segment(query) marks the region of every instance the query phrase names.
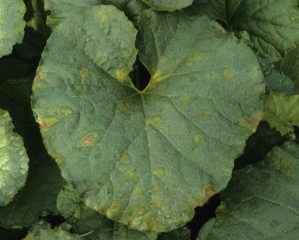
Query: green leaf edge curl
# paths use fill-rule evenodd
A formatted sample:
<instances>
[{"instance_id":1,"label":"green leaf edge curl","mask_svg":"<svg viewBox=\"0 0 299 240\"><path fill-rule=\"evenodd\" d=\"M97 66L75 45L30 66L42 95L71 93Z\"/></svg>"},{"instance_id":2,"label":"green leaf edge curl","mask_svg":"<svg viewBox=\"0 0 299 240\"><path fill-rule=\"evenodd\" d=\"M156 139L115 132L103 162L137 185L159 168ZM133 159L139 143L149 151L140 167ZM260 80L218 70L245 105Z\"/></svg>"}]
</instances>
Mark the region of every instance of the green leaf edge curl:
<instances>
[{"instance_id":1,"label":"green leaf edge curl","mask_svg":"<svg viewBox=\"0 0 299 240\"><path fill-rule=\"evenodd\" d=\"M11 202L13 198L18 192L25 184L28 172L28 165L29 159L26 153L26 150L23 144L23 140L20 136L13 132L14 127L11 119L9 115L6 111L0 109L0 206L4 206Z\"/></svg>"},{"instance_id":2,"label":"green leaf edge curl","mask_svg":"<svg viewBox=\"0 0 299 240\"><path fill-rule=\"evenodd\" d=\"M224 188L231 175L231 171L233 167L233 159L241 154L247 137L256 130L256 128L262 117L261 105L261 99L264 93L264 85L262 75L254 55L244 44L237 41L231 34L228 34L216 23L201 15L203 25L212 27L213 31L208 34L215 36L214 29L218 38L227 41L227 44L235 49L241 48L252 66L247 69L246 75L249 71L250 80L254 81L251 91L254 97L248 97L245 104L246 113L238 111L240 119L237 119L238 132L241 136L236 143L231 143L235 147L223 146L229 153L227 157L227 163L223 163L223 169L221 169L221 174L215 174L209 177L207 173L200 177L197 171L196 180L203 178L203 186L196 187L196 192L187 203L185 199L174 204L181 205L172 209L175 213L167 209L168 214L163 217L159 209L161 205L164 207L171 206L168 202L166 190L168 191L167 186L164 193L161 188L165 187L157 184L156 188L148 191L139 187L139 189L130 184L131 178L134 182L136 179L132 178L134 176L134 170L125 166L128 162L132 162L129 155L115 150L119 147L118 144L126 139L120 137L118 141L114 141L111 144L104 142L103 150L114 148L108 155L114 152L118 155L117 160L123 169L123 175L113 173L117 185L127 181L126 187L133 188L126 192L133 191L139 197L131 198L135 205L128 208L126 215L120 212L124 210L122 205L108 198L104 199L105 191L107 196L112 190L105 187L99 190L104 195L98 198L96 193L98 190L88 187L86 188L88 184L102 184L106 182L100 179L91 180L97 170L105 169L111 171L118 162L105 162L105 168L97 166L103 161L99 159L106 159L98 154L92 157L90 164L97 164L91 168L92 174L83 174L82 169L87 167L86 161L81 161L78 157L74 158L74 151L62 153L61 143L69 144L71 142L72 148L77 148L88 155L89 149L98 144L103 136L101 136L93 130L92 132L89 131L82 135L82 133L77 133L66 141L59 137L63 135L60 129L59 131L60 136L54 136L53 133L60 123L59 116L67 117L77 111L62 104L59 109L54 106L60 101L56 95L64 97L70 94L74 97L78 92L81 96L88 96L93 94L90 84L83 87L89 90L87 92L82 91L82 84L79 82L76 89L66 88L63 85L60 76L52 78L56 74L76 74L74 76L69 75L70 78L74 80L78 78L88 83L88 78L91 75L95 76L95 67L97 68L97 77L100 71L104 80L106 77L105 84L111 84L115 89L106 89L105 92L112 91L113 94L107 95L98 93L94 95L103 98L96 101L98 108L101 109L100 104L112 104L115 93L121 102L117 104L117 113L124 116L126 121L119 120L121 125L131 123L120 128L124 131L120 133L112 132L124 137L126 129L130 129L135 134L139 133L138 127L142 125L143 128L145 123L159 129L159 116L152 112L143 115L142 106L134 104L135 100L143 102L145 98L149 98L146 93L158 90L166 78L163 79L159 71L153 72L153 69L149 70L152 73L152 81L144 91L139 91L133 86L127 74L132 70L132 66L138 51L134 47L136 31L131 23L124 27L127 28L125 32L132 35L129 37L130 41L122 43L121 52L113 52L112 56L110 47L105 45L105 41L101 41L104 44L99 54L92 44L95 43L93 39L98 37L91 34L91 29L82 29L76 24L76 28L80 29L84 35L80 35L79 41L75 43L70 42L67 46L69 52L79 45L81 48L88 49L87 60L92 60L92 64L96 65L80 66L78 57L75 55L66 60L61 58L62 62L58 64L56 61L51 61L51 57L55 58L55 52L50 50L56 45L53 39L68 39L59 34L69 34L70 25L74 24L73 19L79 19L83 14L85 21L89 20L87 16L98 15L95 12L99 11L103 14L98 18L100 24L96 20L94 24L101 29L101 26L106 32L107 16L100 11L110 11L110 16L121 15L122 22L129 22L124 18L124 14L112 6L96 6L78 13L74 17L67 19L56 28L48 41L35 79L33 90L34 92L32 100L34 112L39 123L46 147L60 167L63 177L74 185L75 190L90 208L96 210L114 220L123 223L133 228L141 231L152 230L158 232L169 231L183 225L192 218L195 206L204 204L215 192L218 192ZM134 165L142 169L143 174L152 176L157 182L160 177L163 177L165 173L169 176L168 182L179 183L177 177L171 175L175 175L174 172L170 171L171 167L159 167L159 163L144 173L146 166L142 166L142 164ZM227 68L220 69L217 78L224 86L230 86L228 83L235 75ZM137 150L129 150L135 157L133 160L142 159L146 154L139 150L139 145L136 146ZM181 166L182 169L187 168L179 171L185 171L189 177L194 175L191 159L189 166ZM191 147L205 140L196 134L187 141L192 141ZM175 14L170 16L170 18L184 18L184 12L161 13L161 16L169 16L164 14ZM166 139L160 140L162 144L150 142L161 151L161 146L164 148L164 143L170 148L171 142L166 142ZM79 69L76 68L69 72L65 71L66 67L70 62L75 61L73 65L79 64ZM182 96L179 101L187 105L193 101L188 96ZM186 152L186 150L179 149L166 149L166 152L175 152L180 156L183 154L180 151ZM53 90L52 102L43 99L50 96L46 89L51 88ZM177 196L185 197L186 186L176 191L184 191L175 193ZM101 113L102 122L112 114ZM164 197L160 198L150 192L157 190ZM144 210L150 206L155 212L152 215ZM199 61L206 55L199 54L193 57ZM218 165L209 163L208 172L213 172L212 167ZM174 153L169 154L164 158L170 162ZM243 99L244 92L240 93L234 97ZM146 12L154 15L159 14L149 9ZM145 200L141 201L144 195L150 200L145 204ZM82 125L79 130L95 124ZM122 187L117 188L118 194L123 193ZM122 197L116 200L126 201L130 199ZM136 123L131 122L127 118L134 118ZM216 183L209 179L214 177L217 178ZM114 29L108 28L113 37ZM253 100L254 108L250 107L249 104ZM89 114L90 117L96 117L96 114ZM230 106L225 100L223 105ZM192 69L192 64L185 62ZM149 181L144 179L142 185ZM122 97L130 102L122 101ZM71 103L65 99L62 102ZM109 56L110 58L109 63L106 59ZM237 74L239 80L243 78ZM205 172L202 169L197 169L198 171ZM161 105L153 100L154 104ZM76 179L82 178L78 183ZM215 76L213 74L209 75L212 78ZM163 206L162 199L166 202ZM63 49L59 49L59 55ZM211 139L211 142L219 140ZM207 154L211 154L209 148ZM190 17L190 20L192 22L193 17ZM163 127L163 130L170 131ZM194 183L194 180L187 180ZM69 125L72 121L67 121ZM156 134L155 130L151 134ZM181 142L177 135L176 138ZM168 74L162 69L164 72L163 74ZM134 136L137 139L139 135ZM108 173L102 173L103 176ZM72 31L73 37L75 32ZM64 92L58 93L61 90ZM170 216L173 215L173 219Z\"/></svg>"},{"instance_id":3,"label":"green leaf edge curl","mask_svg":"<svg viewBox=\"0 0 299 240\"><path fill-rule=\"evenodd\" d=\"M193 3L193 0L178 0L174 1L164 0L141 0L148 5L153 9L156 11L172 11L179 10L185 8L189 6Z\"/></svg>"},{"instance_id":4,"label":"green leaf edge curl","mask_svg":"<svg viewBox=\"0 0 299 240\"><path fill-rule=\"evenodd\" d=\"M0 25L0 58L6 55L9 55L12 51L12 47L17 43L21 43L23 39L24 34L24 30L26 23L23 18L26 11L26 8L23 0L0 0L0 20L1 18Z\"/></svg>"}]
</instances>

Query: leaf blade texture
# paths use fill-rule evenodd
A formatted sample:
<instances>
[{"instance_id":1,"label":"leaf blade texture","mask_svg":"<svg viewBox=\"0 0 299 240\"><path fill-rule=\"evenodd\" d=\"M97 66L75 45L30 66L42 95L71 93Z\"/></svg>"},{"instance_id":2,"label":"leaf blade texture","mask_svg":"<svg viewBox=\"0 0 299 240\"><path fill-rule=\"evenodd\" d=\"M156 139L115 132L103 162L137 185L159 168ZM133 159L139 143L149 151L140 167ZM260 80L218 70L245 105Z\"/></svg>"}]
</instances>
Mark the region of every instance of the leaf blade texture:
<instances>
[{"instance_id":1,"label":"leaf blade texture","mask_svg":"<svg viewBox=\"0 0 299 240\"><path fill-rule=\"evenodd\" d=\"M24 147L22 138L13 132L13 125L11 119L9 115L6 111L0 109L0 171L0 206L4 206L11 202L14 197L17 193L25 184L27 176L28 170L28 162L29 160Z\"/></svg>"},{"instance_id":2,"label":"leaf blade texture","mask_svg":"<svg viewBox=\"0 0 299 240\"><path fill-rule=\"evenodd\" d=\"M288 142L279 147L275 147L264 159L264 161L256 165L251 165L242 170L236 171L228 187L221 195L223 202L216 212L216 218L209 221L200 231L198 238L202 240L207 240L230 239L234 240L257 239L271 239L275 240L284 239L295 239L299 237L298 222L298 191L294 190L298 188L298 167L299 147L297 143L293 142Z\"/></svg>"},{"instance_id":3,"label":"leaf blade texture","mask_svg":"<svg viewBox=\"0 0 299 240\"><path fill-rule=\"evenodd\" d=\"M26 24L23 19L26 9L25 5L22 0L11 1L9 0L2 0L0 3L0 20L1 18L0 25L0 58L11 53L13 45L17 43L21 43L24 35L24 29Z\"/></svg>"},{"instance_id":4,"label":"leaf blade texture","mask_svg":"<svg viewBox=\"0 0 299 240\"><path fill-rule=\"evenodd\" d=\"M114 220L140 231L169 231L183 225L192 218L195 206L202 205L215 193L222 190L230 178L234 160L243 150L247 137L254 132L262 116L262 97L264 93L263 78L254 54L242 43L238 42L231 34L227 34L220 26L206 17L195 17L183 12L165 13L156 13L151 10L144 11L140 16L140 26L144 27L138 38L139 57L152 75L149 85L144 91L137 90L128 77L137 54L135 43L136 30L120 11L110 6L95 6L78 13L72 18L68 18L55 29L47 43L33 87L33 108L42 133L46 148L58 164L65 179L73 185L75 190L84 201L87 206ZM172 24L160 26L165 35L157 35L157 45L145 41L154 37L147 34L147 26L156 29L155 23L157 19ZM203 34L193 34L198 29L209 29ZM238 52L233 59L229 54L231 48ZM212 46L216 46L219 56L214 52L208 53ZM161 50L164 54L157 55L153 48ZM192 40L186 44L185 35ZM177 55L175 49L179 49L182 53ZM171 50L163 50L168 44ZM171 39L171 43L160 40Z\"/></svg>"}]
</instances>

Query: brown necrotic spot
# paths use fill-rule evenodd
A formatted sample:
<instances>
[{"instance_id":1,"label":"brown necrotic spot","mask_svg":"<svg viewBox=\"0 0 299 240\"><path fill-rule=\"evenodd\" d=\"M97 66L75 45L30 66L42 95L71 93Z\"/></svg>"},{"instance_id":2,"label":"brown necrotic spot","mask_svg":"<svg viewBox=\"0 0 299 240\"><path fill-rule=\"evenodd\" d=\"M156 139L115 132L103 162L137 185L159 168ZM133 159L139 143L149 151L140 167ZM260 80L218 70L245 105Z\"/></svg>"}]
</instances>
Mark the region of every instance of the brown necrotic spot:
<instances>
[{"instance_id":1,"label":"brown necrotic spot","mask_svg":"<svg viewBox=\"0 0 299 240\"><path fill-rule=\"evenodd\" d=\"M92 145L100 140L99 134L98 134L95 132L91 132L84 135L84 136L80 138L78 143L77 146L78 147L86 147Z\"/></svg>"}]
</instances>

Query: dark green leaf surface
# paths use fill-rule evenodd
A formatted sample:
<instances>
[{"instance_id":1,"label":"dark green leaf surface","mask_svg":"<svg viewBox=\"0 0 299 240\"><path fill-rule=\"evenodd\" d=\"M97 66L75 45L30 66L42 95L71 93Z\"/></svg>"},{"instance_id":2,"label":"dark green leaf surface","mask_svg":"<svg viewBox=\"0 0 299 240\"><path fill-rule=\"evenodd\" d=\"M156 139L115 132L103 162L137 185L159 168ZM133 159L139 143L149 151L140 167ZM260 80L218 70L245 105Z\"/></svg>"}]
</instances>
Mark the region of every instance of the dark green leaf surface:
<instances>
[{"instance_id":1,"label":"dark green leaf surface","mask_svg":"<svg viewBox=\"0 0 299 240\"><path fill-rule=\"evenodd\" d=\"M283 71L288 77L294 81L295 89L295 93L299 93L299 47L297 47L287 52L287 54L286 54L281 62L280 67L281 71Z\"/></svg>"},{"instance_id":2,"label":"dark green leaf surface","mask_svg":"<svg viewBox=\"0 0 299 240\"><path fill-rule=\"evenodd\" d=\"M157 11L172 11L182 9L191 5L193 1L194 0L178 0L174 1L168 0L141 0L150 6L152 8Z\"/></svg>"},{"instance_id":3,"label":"dark green leaf surface","mask_svg":"<svg viewBox=\"0 0 299 240\"><path fill-rule=\"evenodd\" d=\"M287 97L286 95L282 93L270 92L270 94L266 96L265 101L265 115L264 120L268 122L272 128L275 128L283 135L294 131L293 126L299 126L299 96L298 94Z\"/></svg>"},{"instance_id":4,"label":"dark green leaf surface","mask_svg":"<svg viewBox=\"0 0 299 240\"><path fill-rule=\"evenodd\" d=\"M201 230L198 236L199 240L219 240L228 239L232 240L265 239L277 240L288 239L292 240L299 238L299 203L298 205L299 193L298 189L299 181L299 176L298 172L299 166L299 145L293 142L288 142L280 147L276 147L265 157L264 161L254 166L249 166L242 170L236 171L227 189L221 195L223 202L218 209L216 215L216 219L210 220Z\"/></svg>"},{"instance_id":5,"label":"dark green leaf surface","mask_svg":"<svg viewBox=\"0 0 299 240\"><path fill-rule=\"evenodd\" d=\"M34 84L33 106L47 149L57 162L65 179L73 184L75 190L88 206L114 220L139 230L170 231L188 222L194 214L194 207L205 203L211 195L222 190L226 185L230 177L234 159L242 153L246 140L255 130L262 117L262 97L264 93L263 79L256 58L249 48L224 31L220 26L206 17L188 15L183 12L165 13L158 14L151 10L145 11L140 17L140 32L138 44L141 59L152 75L149 86L143 91L137 90L132 84L128 75L136 58L137 51L134 46L136 31L133 26L120 11L111 6L100 6L87 9L67 19L57 27L48 40Z\"/></svg>"},{"instance_id":6,"label":"dark green leaf surface","mask_svg":"<svg viewBox=\"0 0 299 240\"><path fill-rule=\"evenodd\" d=\"M13 124L8 112L4 111L0 109L0 206L4 206L11 202L13 198L17 193L24 185L27 177L28 169L28 162L29 160L27 155L24 146L22 138L15 133L13 133Z\"/></svg>"},{"instance_id":7,"label":"dark green leaf surface","mask_svg":"<svg viewBox=\"0 0 299 240\"><path fill-rule=\"evenodd\" d=\"M299 23L298 0L246 0L196 0L199 4L198 8L200 12L222 21L230 27L239 31L246 30L250 35L256 49L273 62L280 60L285 52L290 49L295 47L299 40Z\"/></svg>"},{"instance_id":8,"label":"dark green leaf surface","mask_svg":"<svg viewBox=\"0 0 299 240\"><path fill-rule=\"evenodd\" d=\"M185 226L178 229L174 230L170 232L160 234L157 239L158 240L190 240L190 230Z\"/></svg>"},{"instance_id":9,"label":"dark green leaf surface","mask_svg":"<svg viewBox=\"0 0 299 240\"><path fill-rule=\"evenodd\" d=\"M57 206L58 210L67 220L71 224L73 228L73 232L78 233L76 234L84 235L84 233L89 233L83 238L89 240L95 240L99 239L104 240L108 240L112 239L117 240L157 240L157 233L153 232L141 232L134 230L130 229L126 226L122 224L113 221L93 210L89 208L80 200L78 195L74 191L71 185L66 185L59 194L57 200Z\"/></svg>"},{"instance_id":10,"label":"dark green leaf surface","mask_svg":"<svg viewBox=\"0 0 299 240\"><path fill-rule=\"evenodd\" d=\"M13 45L17 43L21 43L23 38L25 25L26 24L23 19L26 9L25 5L22 0L13 0L15 1L7 0L1 0L0 3L0 58L11 53Z\"/></svg>"}]
</instances>

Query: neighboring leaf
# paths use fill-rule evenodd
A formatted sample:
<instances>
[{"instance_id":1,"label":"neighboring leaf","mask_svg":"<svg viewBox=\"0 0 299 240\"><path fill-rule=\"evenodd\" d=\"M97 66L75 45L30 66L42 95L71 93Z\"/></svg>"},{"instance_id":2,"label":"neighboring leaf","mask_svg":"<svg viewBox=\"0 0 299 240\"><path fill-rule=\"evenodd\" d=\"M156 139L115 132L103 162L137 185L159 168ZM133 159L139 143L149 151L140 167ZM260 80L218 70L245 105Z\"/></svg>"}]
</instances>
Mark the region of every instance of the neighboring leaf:
<instances>
[{"instance_id":1,"label":"neighboring leaf","mask_svg":"<svg viewBox=\"0 0 299 240\"><path fill-rule=\"evenodd\" d=\"M22 0L1 0L0 3L0 58L6 55L9 55L12 51L12 47L17 43L21 43L24 35L25 22L23 19L26 9L25 5Z\"/></svg>"},{"instance_id":2,"label":"neighboring leaf","mask_svg":"<svg viewBox=\"0 0 299 240\"><path fill-rule=\"evenodd\" d=\"M275 67L268 59L259 57L258 56L258 60L262 71L264 75L266 86L267 92L274 91L284 93L288 96L293 94L295 91L294 83L290 78Z\"/></svg>"},{"instance_id":3,"label":"neighboring leaf","mask_svg":"<svg viewBox=\"0 0 299 240\"><path fill-rule=\"evenodd\" d=\"M138 43L140 59L147 67L152 75L149 85L142 91L137 90L130 81L129 75L136 57L135 40L136 30L121 11L112 6L98 6L89 8L67 19L57 27L48 40L34 83L32 102L36 118L39 123L46 148L58 164L65 179L73 185L75 190L88 206L114 220L141 231L169 231L183 225L193 217L195 206L202 205L214 194L225 188L230 178L234 159L242 153L246 140L255 130L262 117L262 99L264 92L263 77L255 56L248 47L223 30L218 24L204 16L190 16L181 10L171 13L157 13L152 10L141 11L140 20L140 32Z\"/></svg>"},{"instance_id":4,"label":"neighboring leaf","mask_svg":"<svg viewBox=\"0 0 299 240\"><path fill-rule=\"evenodd\" d=\"M269 123L272 128L276 128L284 136L286 133L293 132L293 126L299 126L299 95L295 95L287 97L286 95L282 93L270 92L270 94L266 96L265 101L265 114L264 119Z\"/></svg>"},{"instance_id":5,"label":"neighboring leaf","mask_svg":"<svg viewBox=\"0 0 299 240\"><path fill-rule=\"evenodd\" d=\"M185 226L180 228L167 233L163 233L158 236L157 240L190 240L190 230Z\"/></svg>"},{"instance_id":6,"label":"neighboring leaf","mask_svg":"<svg viewBox=\"0 0 299 240\"><path fill-rule=\"evenodd\" d=\"M164 0L141 0L150 6L152 8L157 11L172 11L182 9L191 5L193 1L194 0L178 0L174 1Z\"/></svg>"},{"instance_id":7,"label":"neighboring leaf","mask_svg":"<svg viewBox=\"0 0 299 240\"><path fill-rule=\"evenodd\" d=\"M284 1L270 0L265 1L263 0L197 0L198 4L198 11L208 15L215 19L220 20L238 31L246 30L250 35L252 41L256 49L273 62L280 60L285 52L290 49L294 48L299 41L299 23L298 0L282 0Z\"/></svg>"},{"instance_id":8,"label":"neighboring leaf","mask_svg":"<svg viewBox=\"0 0 299 240\"><path fill-rule=\"evenodd\" d=\"M294 81L295 87L295 92L298 93L299 93L299 47L297 47L287 52L284 57L280 65L280 69Z\"/></svg>"},{"instance_id":9,"label":"neighboring leaf","mask_svg":"<svg viewBox=\"0 0 299 240\"><path fill-rule=\"evenodd\" d=\"M89 208L84 204L82 202L79 197L74 191L72 185L66 185L62 190L58 196L57 201L57 207L59 211L67 220L71 224L73 228L73 232L82 235L86 235L83 239L90 240L95 240L99 239L104 240L108 240L112 239L117 240L157 240L157 233L153 232L139 232L135 230L130 229L126 226L122 224L113 221L93 210Z\"/></svg>"},{"instance_id":10,"label":"neighboring leaf","mask_svg":"<svg viewBox=\"0 0 299 240\"><path fill-rule=\"evenodd\" d=\"M287 239L299 239L299 204L298 206L299 193L298 189L299 183L299 176L298 172L299 166L299 145L293 142L288 142L280 147L276 147L266 156L264 160L256 165L251 165L239 171L235 171L232 179L227 189L221 195L223 202L218 209L216 215L216 219L210 220L200 231L197 239L204 240L219 240L228 239L233 240L266 239L278 240Z\"/></svg>"},{"instance_id":11,"label":"neighboring leaf","mask_svg":"<svg viewBox=\"0 0 299 240\"><path fill-rule=\"evenodd\" d=\"M0 206L4 206L11 202L14 197L17 193L25 184L27 176L28 170L28 162L29 160L27 155L24 146L22 138L15 133L13 133L13 126L9 113L0 109Z\"/></svg>"},{"instance_id":12,"label":"neighboring leaf","mask_svg":"<svg viewBox=\"0 0 299 240\"><path fill-rule=\"evenodd\" d=\"M27 0L25 2L27 10L24 18L26 22L25 33L24 38L22 44L16 44L15 48L18 54L23 58L28 59L32 59L40 56L44 48L46 41L50 34L50 30L46 24L46 16L45 12L43 8L43 0Z\"/></svg>"},{"instance_id":13,"label":"neighboring leaf","mask_svg":"<svg viewBox=\"0 0 299 240\"><path fill-rule=\"evenodd\" d=\"M73 234L69 234L69 233L62 230L56 229L57 230L47 229L41 229L37 231L29 233L23 240L81 240L85 239L85 238L78 236L80 235Z\"/></svg>"},{"instance_id":14,"label":"neighboring leaf","mask_svg":"<svg viewBox=\"0 0 299 240\"><path fill-rule=\"evenodd\" d=\"M99 5L101 4L105 4L107 2L104 0L44 0L44 8L46 12L50 10L50 14L47 18L47 25L53 30L66 18L82 10L87 7Z\"/></svg>"}]
</instances>

